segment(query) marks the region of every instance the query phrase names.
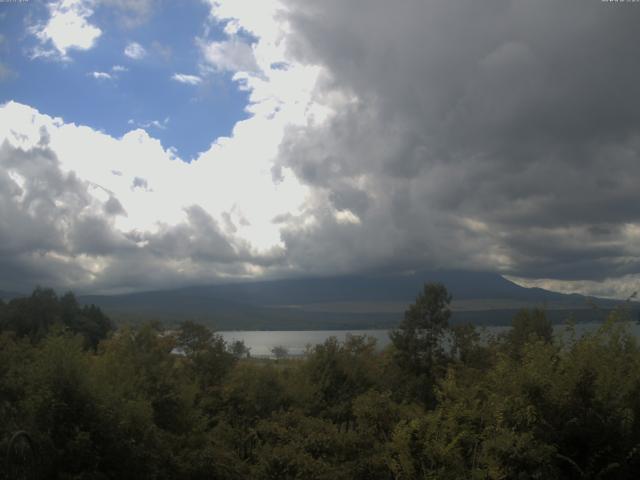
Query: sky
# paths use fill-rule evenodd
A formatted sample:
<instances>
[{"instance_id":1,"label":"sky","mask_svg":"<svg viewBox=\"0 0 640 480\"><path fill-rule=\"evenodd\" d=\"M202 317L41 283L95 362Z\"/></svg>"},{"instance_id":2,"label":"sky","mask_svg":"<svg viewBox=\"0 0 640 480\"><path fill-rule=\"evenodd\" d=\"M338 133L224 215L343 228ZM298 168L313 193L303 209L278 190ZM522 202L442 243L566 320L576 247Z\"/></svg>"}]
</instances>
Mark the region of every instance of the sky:
<instances>
[{"instance_id":1,"label":"sky","mask_svg":"<svg viewBox=\"0 0 640 480\"><path fill-rule=\"evenodd\" d=\"M377 0L174 0L28 0L0 2L0 289L25 292L37 285L95 293L114 293L243 280L360 273L375 274L440 269L496 271L526 286L623 298L640 289L640 55L640 2L585 0L403 0L396 2Z\"/></svg>"}]
</instances>

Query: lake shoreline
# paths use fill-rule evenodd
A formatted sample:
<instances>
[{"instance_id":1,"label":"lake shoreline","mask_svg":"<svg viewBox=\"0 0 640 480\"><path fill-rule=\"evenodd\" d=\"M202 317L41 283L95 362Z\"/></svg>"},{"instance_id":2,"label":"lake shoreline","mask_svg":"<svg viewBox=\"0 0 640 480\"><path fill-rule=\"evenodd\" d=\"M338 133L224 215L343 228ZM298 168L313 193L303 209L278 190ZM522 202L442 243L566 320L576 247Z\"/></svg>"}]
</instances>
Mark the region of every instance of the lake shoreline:
<instances>
[{"instance_id":1,"label":"lake shoreline","mask_svg":"<svg viewBox=\"0 0 640 480\"><path fill-rule=\"evenodd\" d=\"M304 354L308 348L322 343L331 337L335 337L340 341L344 341L348 335L356 335L372 337L376 340L376 349L382 350L392 343L388 334L393 329L356 329L346 330L328 329L324 330L238 330L216 331L228 342L243 341L250 350L250 356L258 358L273 358L272 349L279 347L285 348L289 356L299 356ZM573 323L577 335L580 336L587 332L593 331L602 326L603 322ZM487 336L496 335L508 330L510 326L503 325L499 326L477 326L478 330ZM561 335L571 324L566 322L554 325L554 335ZM640 338L640 324L630 320L628 324L635 336Z\"/></svg>"}]
</instances>

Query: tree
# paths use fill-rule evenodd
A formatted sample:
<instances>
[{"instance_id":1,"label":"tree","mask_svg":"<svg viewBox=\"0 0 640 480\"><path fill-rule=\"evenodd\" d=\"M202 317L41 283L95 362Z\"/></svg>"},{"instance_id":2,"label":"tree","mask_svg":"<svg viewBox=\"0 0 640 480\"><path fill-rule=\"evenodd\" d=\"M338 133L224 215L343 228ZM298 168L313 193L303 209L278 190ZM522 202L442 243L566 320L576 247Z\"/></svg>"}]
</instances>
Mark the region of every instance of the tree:
<instances>
[{"instance_id":1,"label":"tree","mask_svg":"<svg viewBox=\"0 0 640 480\"><path fill-rule=\"evenodd\" d=\"M547 319L545 311L539 308L530 309L523 309L516 314L512 321L512 328L505 335L510 352L514 357L518 357L524 345L531 341L540 340L546 343L551 343L553 339L553 327L550 321Z\"/></svg>"},{"instance_id":2,"label":"tree","mask_svg":"<svg viewBox=\"0 0 640 480\"><path fill-rule=\"evenodd\" d=\"M95 350L99 342L107 337L109 333L115 328L110 319L102 312L100 308L94 305L86 305L81 308L75 296L72 292L68 292L59 298L60 316L63 324L73 332L81 334L85 340L85 345Z\"/></svg>"},{"instance_id":3,"label":"tree","mask_svg":"<svg viewBox=\"0 0 640 480\"><path fill-rule=\"evenodd\" d=\"M289 354L289 352L287 348L283 346L279 345L275 346L271 349L271 354L277 359L281 359L286 358Z\"/></svg>"},{"instance_id":4,"label":"tree","mask_svg":"<svg viewBox=\"0 0 640 480\"><path fill-rule=\"evenodd\" d=\"M36 343L44 338L53 325L60 322L60 305L54 290L37 287L29 297L17 298L11 300L5 309L5 316L3 330L13 331L19 337L27 337L34 343Z\"/></svg>"},{"instance_id":5,"label":"tree","mask_svg":"<svg viewBox=\"0 0 640 480\"><path fill-rule=\"evenodd\" d=\"M378 373L375 360L375 340L369 337L348 335L343 343L339 342L336 337L330 337L322 344L316 345L308 355L303 365L304 376L311 386L311 398L307 404L307 409L316 415L331 419L340 429L344 426L347 431L354 424L354 417L352 409L352 401L372 387L378 379Z\"/></svg>"},{"instance_id":6,"label":"tree","mask_svg":"<svg viewBox=\"0 0 640 480\"><path fill-rule=\"evenodd\" d=\"M236 359L245 358L243 357L250 358L250 347L247 347L243 340L235 340L228 345L228 350Z\"/></svg>"},{"instance_id":7,"label":"tree","mask_svg":"<svg viewBox=\"0 0 640 480\"><path fill-rule=\"evenodd\" d=\"M417 297L415 303L408 308L398 329L391 332L390 337L395 348L394 359L402 370L415 377L414 392L420 400L428 404L433 400L432 392L437 367L443 364L445 356L442 344L449 327L448 323L451 313L449 306L452 298L443 284L437 283L426 283L421 294Z\"/></svg>"},{"instance_id":8,"label":"tree","mask_svg":"<svg viewBox=\"0 0 640 480\"><path fill-rule=\"evenodd\" d=\"M213 332L208 328L203 325L190 321L185 321L181 323L177 338L177 346L183 349L185 354L188 356L200 351L205 350L210 346L214 338Z\"/></svg>"},{"instance_id":9,"label":"tree","mask_svg":"<svg viewBox=\"0 0 640 480\"><path fill-rule=\"evenodd\" d=\"M223 378L231 369L238 359L237 352L229 351L226 343L221 335L213 333L210 329L200 324L190 321L186 321L181 323L175 345L184 352L192 371L201 387L205 391L220 384Z\"/></svg>"},{"instance_id":10,"label":"tree","mask_svg":"<svg viewBox=\"0 0 640 480\"><path fill-rule=\"evenodd\" d=\"M114 327L110 319L95 304L81 307L73 293L69 292L59 298L52 289L46 289L39 287L33 291L32 296L13 299L4 307L0 309L0 330L7 331L12 331L19 337L27 337L34 343L41 341L55 325L62 326L74 333L81 334L84 338L84 345L95 350L99 342L107 337Z\"/></svg>"}]
</instances>

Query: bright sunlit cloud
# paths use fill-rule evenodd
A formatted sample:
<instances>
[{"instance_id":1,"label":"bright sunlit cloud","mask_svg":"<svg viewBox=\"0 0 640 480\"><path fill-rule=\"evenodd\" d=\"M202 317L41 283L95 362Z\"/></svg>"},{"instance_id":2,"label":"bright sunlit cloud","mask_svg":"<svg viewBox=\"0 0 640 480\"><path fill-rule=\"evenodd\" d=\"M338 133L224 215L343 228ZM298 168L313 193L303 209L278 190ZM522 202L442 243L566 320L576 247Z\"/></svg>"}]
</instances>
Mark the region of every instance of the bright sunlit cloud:
<instances>
[{"instance_id":1,"label":"bright sunlit cloud","mask_svg":"<svg viewBox=\"0 0 640 480\"><path fill-rule=\"evenodd\" d=\"M56 54L63 59L68 59L68 52L73 49L82 50L87 50L92 48L102 33L101 29L90 23L89 18L93 15L92 2L85 0L59 0L48 3L50 17L47 22L30 28L32 32L43 45L34 50L33 56L50 56ZM48 49L49 42L54 47L55 52Z\"/></svg>"}]
</instances>

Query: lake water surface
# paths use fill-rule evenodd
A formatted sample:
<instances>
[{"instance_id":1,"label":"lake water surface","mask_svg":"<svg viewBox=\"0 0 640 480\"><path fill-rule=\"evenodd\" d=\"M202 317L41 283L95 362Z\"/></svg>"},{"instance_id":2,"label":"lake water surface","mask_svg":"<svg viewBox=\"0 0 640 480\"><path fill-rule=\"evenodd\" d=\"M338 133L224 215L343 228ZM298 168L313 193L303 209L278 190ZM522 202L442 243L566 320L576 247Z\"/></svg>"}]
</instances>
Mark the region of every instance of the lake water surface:
<instances>
[{"instance_id":1,"label":"lake water surface","mask_svg":"<svg viewBox=\"0 0 640 480\"><path fill-rule=\"evenodd\" d=\"M290 356L304 355L307 345L312 346L322 343L331 336L335 337L340 341L344 341L347 335L366 335L376 339L376 345L381 349L387 346L390 342L388 334L390 330L325 330L321 331L233 331L219 332L227 342L238 340L243 341L250 350L251 357L272 357L271 350L275 347L280 346L285 348Z\"/></svg>"},{"instance_id":2,"label":"lake water surface","mask_svg":"<svg viewBox=\"0 0 640 480\"><path fill-rule=\"evenodd\" d=\"M303 355L308 347L320 344L330 337L335 337L340 341L344 341L347 335L365 335L375 338L378 349L383 349L390 343L389 334L390 330L384 330L334 330L312 331L227 331L219 332L227 342L238 340L244 341L245 345L250 348L250 354L254 357L272 357L271 349L278 346L284 347L291 356ZM577 335L594 330L602 323L583 323L575 325ZM486 327L478 329L486 336L493 335L506 331L510 327ZM640 338L640 325L634 322L630 327L636 336ZM555 325L554 330L556 335L561 335L565 330L565 325Z\"/></svg>"}]
</instances>

